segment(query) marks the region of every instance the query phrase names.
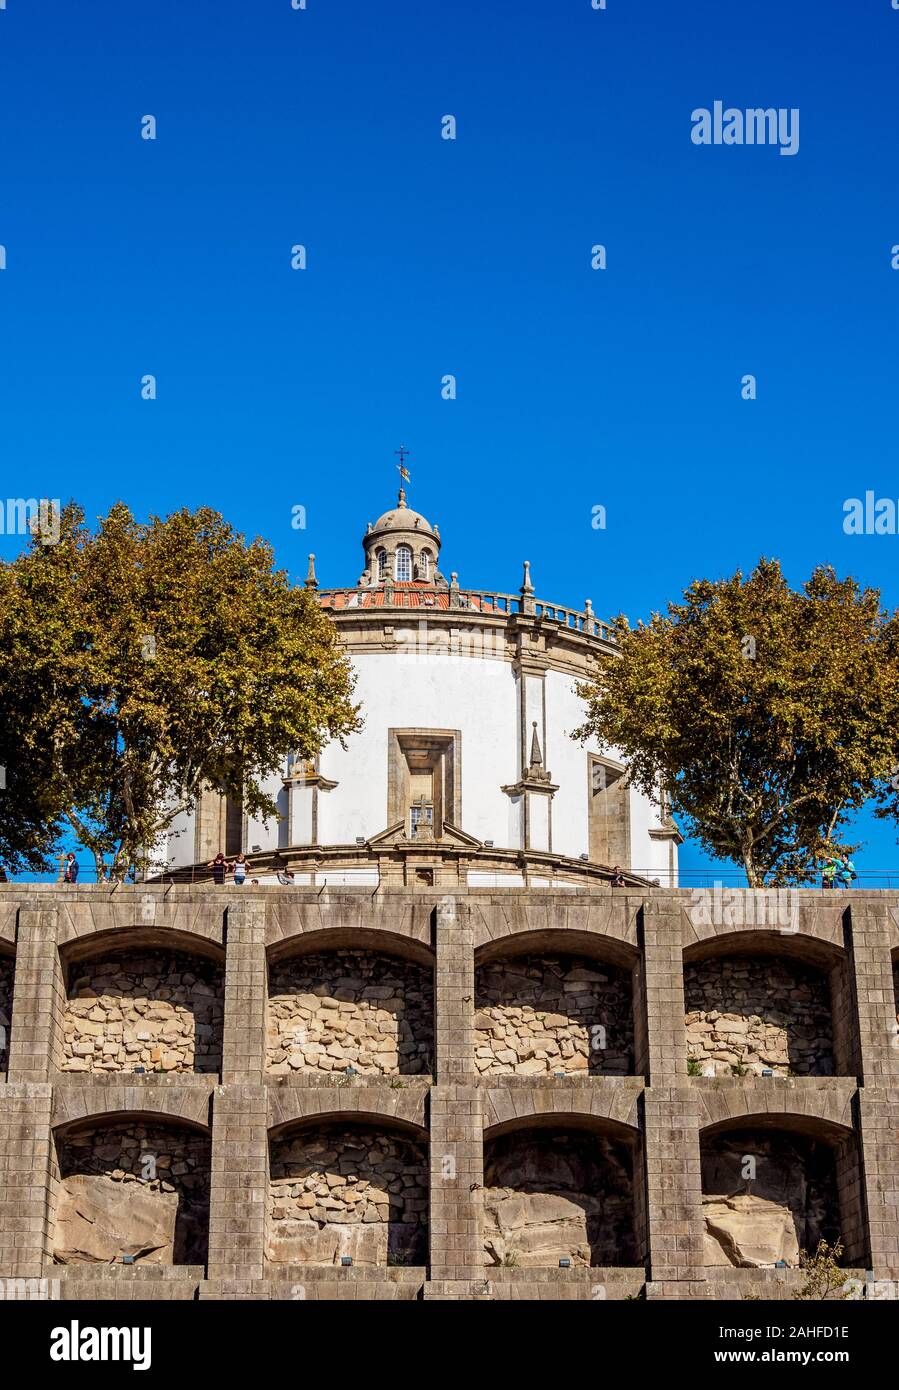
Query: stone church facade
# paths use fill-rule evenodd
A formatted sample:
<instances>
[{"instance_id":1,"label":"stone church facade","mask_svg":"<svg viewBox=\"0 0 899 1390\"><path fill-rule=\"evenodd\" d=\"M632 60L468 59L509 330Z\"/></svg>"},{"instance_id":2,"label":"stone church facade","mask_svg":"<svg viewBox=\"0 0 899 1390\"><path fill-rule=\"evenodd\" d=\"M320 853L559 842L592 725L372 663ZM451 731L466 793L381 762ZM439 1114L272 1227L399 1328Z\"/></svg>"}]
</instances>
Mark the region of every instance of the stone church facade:
<instances>
[{"instance_id":1,"label":"stone church facade","mask_svg":"<svg viewBox=\"0 0 899 1390\"><path fill-rule=\"evenodd\" d=\"M621 757L591 741L583 745L570 736L586 715L575 684L591 678L616 651L609 627L595 617L589 598L581 611L536 599L527 562L519 592L501 593L462 588L454 571L447 580L439 567L442 541L438 527L408 507L402 488L395 507L369 526L363 537L363 572L352 588L319 589L311 557L308 584L334 624L354 667L365 726L342 747L334 742L311 765L292 759L264 787L279 811L266 823L247 815L240 801L208 788L194 809L178 819L159 855L159 873L188 883L206 878L206 866L218 851L247 854L262 886L289 870L298 886L572 888L606 881L616 864L634 881L676 887L678 831L667 812L629 786Z\"/></svg>"}]
</instances>

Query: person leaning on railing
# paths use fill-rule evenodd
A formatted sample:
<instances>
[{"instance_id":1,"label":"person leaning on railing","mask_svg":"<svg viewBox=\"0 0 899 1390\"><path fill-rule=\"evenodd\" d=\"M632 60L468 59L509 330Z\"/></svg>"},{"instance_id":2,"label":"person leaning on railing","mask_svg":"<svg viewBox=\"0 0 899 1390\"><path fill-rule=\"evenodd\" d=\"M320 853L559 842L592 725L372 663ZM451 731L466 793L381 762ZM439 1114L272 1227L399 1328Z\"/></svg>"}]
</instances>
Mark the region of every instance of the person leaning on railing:
<instances>
[{"instance_id":1,"label":"person leaning on railing","mask_svg":"<svg viewBox=\"0 0 899 1390\"><path fill-rule=\"evenodd\" d=\"M223 885L225 881L225 877L227 873L231 872L233 866L229 864L224 854L220 851L211 862L208 863L207 867L212 873L213 882L217 885Z\"/></svg>"},{"instance_id":2,"label":"person leaning on railing","mask_svg":"<svg viewBox=\"0 0 899 1390\"><path fill-rule=\"evenodd\" d=\"M847 890L858 876L853 863L848 855L833 856L825 862L822 869L822 888Z\"/></svg>"}]
</instances>

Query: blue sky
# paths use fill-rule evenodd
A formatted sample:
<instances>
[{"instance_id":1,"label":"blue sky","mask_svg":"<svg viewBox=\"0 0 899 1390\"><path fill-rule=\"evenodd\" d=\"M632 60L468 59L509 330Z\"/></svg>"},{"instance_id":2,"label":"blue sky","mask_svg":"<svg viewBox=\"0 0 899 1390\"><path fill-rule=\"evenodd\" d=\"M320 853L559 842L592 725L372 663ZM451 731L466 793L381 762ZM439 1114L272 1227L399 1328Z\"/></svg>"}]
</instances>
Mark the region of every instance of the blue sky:
<instances>
[{"instance_id":1,"label":"blue sky","mask_svg":"<svg viewBox=\"0 0 899 1390\"><path fill-rule=\"evenodd\" d=\"M820 561L880 587L887 605L898 605L897 536L844 536L843 501L866 491L899 498L895 435L899 274L889 260L899 235L897 63L899 16L888 0L653 3L499 0L311 0L298 12L285 0L158 0L144 4L8 0L0 13L0 292L0 495L77 497L93 517L121 497L140 515L211 503L248 533L269 537L281 563L301 578L312 549L323 585L356 582L361 531L393 498L397 445L411 448L412 503L441 524L444 566L468 585L515 590L527 556L540 597L637 617L679 595L692 578L750 568L761 554L778 556L796 584ZM771 147L698 147L691 142L691 112L721 99L728 106L800 108L800 152L787 158ZM861 868L899 871L895 830L865 822ZM291 271L290 248L306 245L308 270ZM607 246L608 270L591 270L593 244ZM141 400L143 374L157 376L158 399ZM741 400L741 377L757 376L757 400ZM157 140L141 140L141 117L156 116ZM444 374L457 376L457 400L440 398ZM457 118L457 140L440 139L445 114ZM294 506L306 507L306 531L291 529ZM704 866L697 850L683 846L684 868ZM592 529L593 506L607 508L606 530Z\"/></svg>"}]
</instances>

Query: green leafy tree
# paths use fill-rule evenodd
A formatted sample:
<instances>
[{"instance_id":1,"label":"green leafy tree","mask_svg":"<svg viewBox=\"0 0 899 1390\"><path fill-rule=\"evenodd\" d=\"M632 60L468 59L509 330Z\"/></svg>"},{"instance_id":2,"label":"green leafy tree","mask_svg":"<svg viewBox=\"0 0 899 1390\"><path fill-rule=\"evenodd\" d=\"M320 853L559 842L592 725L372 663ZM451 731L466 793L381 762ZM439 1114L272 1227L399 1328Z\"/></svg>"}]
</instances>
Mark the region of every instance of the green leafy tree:
<instances>
[{"instance_id":1,"label":"green leafy tree","mask_svg":"<svg viewBox=\"0 0 899 1390\"><path fill-rule=\"evenodd\" d=\"M606 661L595 679L578 686L589 712L576 737L596 736L602 746L618 749L628 764L630 781L657 802L663 788L672 811L712 857L742 863L750 885L810 882L820 855L833 851L850 814L872 796L885 796L897 761L899 634L896 619L882 612L879 593L818 567L799 593L789 587L777 563L762 559L749 577L694 581L679 602L632 630L624 616L616 620L618 658Z\"/></svg>"},{"instance_id":2,"label":"green leafy tree","mask_svg":"<svg viewBox=\"0 0 899 1390\"><path fill-rule=\"evenodd\" d=\"M856 1290L838 1263L844 1253L844 1247L839 1238L831 1247L823 1238L812 1255L804 1250L800 1252L800 1267L806 1276L804 1284L792 1294L792 1299L803 1301L830 1300L844 1301L856 1297Z\"/></svg>"},{"instance_id":3,"label":"green leafy tree","mask_svg":"<svg viewBox=\"0 0 899 1390\"><path fill-rule=\"evenodd\" d=\"M71 595L74 578L72 549L67 537L54 557L54 565L39 572L36 566L26 567L22 561L0 564L0 861L13 872L45 870L66 826L68 779L60 760L58 735L65 702L59 695L62 673L58 659L67 643L65 628L65 602Z\"/></svg>"},{"instance_id":4,"label":"green leafy tree","mask_svg":"<svg viewBox=\"0 0 899 1390\"><path fill-rule=\"evenodd\" d=\"M66 821L113 880L146 863L146 855L206 785L240 796L250 815L275 816L275 804L260 788L291 752L311 760L330 739L342 740L360 726L351 665L339 647L333 626L309 592L291 585L286 573L274 570L271 547L259 540L248 542L210 508L137 522L124 504L116 504L92 534L74 504L63 509L58 545L38 542L4 568L0 593L0 697L11 697L10 734L35 721L13 769L33 778L32 795L42 813L40 832L0 845L0 853L35 865ZM28 762L33 749L47 750L33 765Z\"/></svg>"}]
</instances>

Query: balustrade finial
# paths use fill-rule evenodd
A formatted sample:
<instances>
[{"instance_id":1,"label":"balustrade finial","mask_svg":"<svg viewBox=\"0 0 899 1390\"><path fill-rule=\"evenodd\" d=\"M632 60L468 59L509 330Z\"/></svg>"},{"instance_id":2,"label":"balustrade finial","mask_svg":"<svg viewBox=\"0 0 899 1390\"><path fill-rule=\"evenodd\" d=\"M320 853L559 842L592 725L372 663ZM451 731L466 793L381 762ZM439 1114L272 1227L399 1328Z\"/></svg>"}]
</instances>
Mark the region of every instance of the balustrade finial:
<instances>
[{"instance_id":1,"label":"balustrade finial","mask_svg":"<svg viewBox=\"0 0 899 1390\"><path fill-rule=\"evenodd\" d=\"M520 609L523 614L533 615L535 611L534 590L531 580L529 560L522 563L524 568L523 581L520 591L521 598Z\"/></svg>"}]
</instances>

